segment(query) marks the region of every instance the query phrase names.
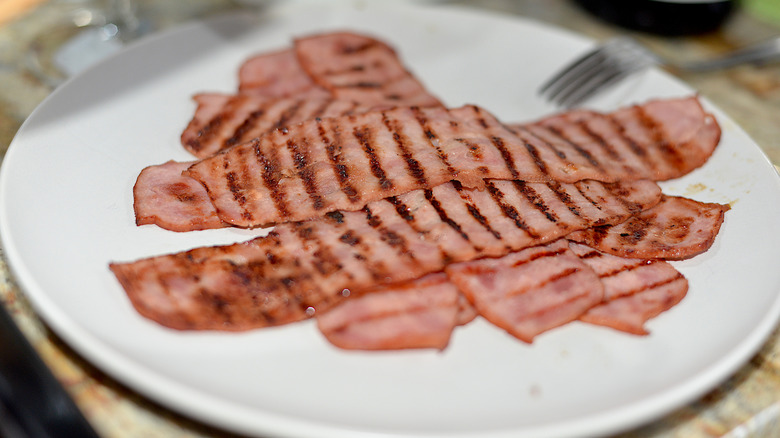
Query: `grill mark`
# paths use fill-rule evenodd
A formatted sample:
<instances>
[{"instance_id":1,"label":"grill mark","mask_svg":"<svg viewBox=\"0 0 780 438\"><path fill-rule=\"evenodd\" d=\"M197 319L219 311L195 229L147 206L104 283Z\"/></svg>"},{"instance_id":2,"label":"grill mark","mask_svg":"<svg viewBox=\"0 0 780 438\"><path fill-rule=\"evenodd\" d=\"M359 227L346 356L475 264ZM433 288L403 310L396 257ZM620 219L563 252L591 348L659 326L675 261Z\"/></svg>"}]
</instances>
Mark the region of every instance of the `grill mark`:
<instances>
[{"instance_id":1,"label":"grill mark","mask_svg":"<svg viewBox=\"0 0 780 438\"><path fill-rule=\"evenodd\" d=\"M378 230L381 234L381 238L390 246L398 251L402 255L407 257L414 262L416 258L412 251L410 251L407 239L402 235L397 233L386 227L382 226ZM402 213L403 209L399 209L400 202L396 199L396 203L394 205L398 214L408 222L407 217L411 216L408 210Z\"/></svg>"},{"instance_id":2,"label":"grill mark","mask_svg":"<svg viewBox=\"0 0 780 438\"><path fill-rule=\"evenodd\" d=\"M249 160L239 160L242 164L240 168L241 173L239 176L241 181L254 181L256 176L252 170L250 170L250 166L246 164ZM248 220L252 220L254 215L249 209L249 205L241 205L242 210L241 216ZM243 189L241 195L244 201L247 201L243 194ZM251 153L251 151L244 150L243 153Z\"/></svg>"},{"instance_id":3,"label":"grill mark","mask_svg":"<svg viewBox=\"0 0 780 438\"><path fill-rule=\"evenodd\" d=\"M345 55L351 55L366 51L371 49L377 46L381 46L380 42L374 41L368 41L364 43L357 46L341 45L338 49L338 53Z\"/></svg>"},{"instance_id":4,"label":"grill mark","mask_svg":"<svg viewBox=\"0 0 780 438\"><path fill-rule=\"evenodd\" d=\"M357 191L352 184L349 178L349 173L348 168L337 152L341 147L341 129L337 124L332 127L332 131L334 136L333 141L329 139L326 131L323 125L323 119L316 118L317 126L319 137L325 147L328 157L332 164L341 190L353 205L359 203L361 199Z\"/></svg>"},{"instance_id":5,"label":"grill mark","mask_svg":"<svg viewBox=\"0 0 780 438\"><path fill-rule=\"evenodd\" d=\"M544 279L540 282L529 287L529 289L534 288L532 289L542 288L549 284L553 283L559 280L567 277L577 273L581 271L581 268L573 267L556 273ZM524 294L529 290L527 289L525 290L516 290L511 293L507 294L507 297L511 297ZM547 308L543 308L538 311L533 313L533 315L541 314L550 310ZM568 302L579 298L578 296L566 301Z\"/></svg>"},{"instance_id":6,"label":"grill mark","mask_svg":"<svg viewBox=\"0 0 780 438\"><path fill-rule=\"evenodd\" d=\"M636 246L648 237L647 231L651 225L654 216L650 217L634 217L622 224L626 228L626 232L619 233L618 238L619 242L624 245Z\"/></svg>"},{"instance_id":7,"label":"grill mark","mask_svg":"<svg viewBox=\"0 0 780 438\"><path fill-rule=\"evenodd\" d=\"M394 206L397 213L400 217L410 224L414 222L415 218L410 209L401 201L396 196L385 198Z\"/></svg>"},{"instance_id":8,"label":"grill mark","mask_svg":"<svg viewBox=\"0 0 780 438\"><path fill-rule=\"evenodd\" d=\"M641 122L651 133L654 140L662 154L664 161L678 171L682 170L686 168L686 163L684 157L680 155L678 150L664 138L665 136L663 131L656 121L647 113L644 107L638 106L634 106L635 110Z\"/></svg>"},{"instance_id":9,"label":"grill mark","mask_svg":"<svg viewBox=\"0 0 780 438\"><path fill-rule=\"evenodd\" d=\"M632 296L640 293L658 288L672 283L685 278L680 272L676 272L674 276L665 279L651 284L646 286L643 286L629 290L619 296L613 298L611 301Z\"/></svg>"},{"instance_id":10,"label":"grill mark","mask_svg":"<svg viewBox=\"0 0 780 438\"><path fill-rule=\"evenodd\" d=\"M578 257L582 259L601 258L603 257L603 254L598 251L594 250L592 250L582 255L578 255Z\"/></svg>"},{"instance_id":11,"label":"grill mark","mask_svg":"<svg viewBox=\"0 0 780 438\"><path fill-rule=\"evenodd\" d=\"M624 157L620 154L617 151L614 147L606 142L604 138L593 130L588 123L588 121L583 119L577 122L576 121L576 125L587 135L596 142L603 151L611 158L617 161L624 162Z\"/></svg>"},{"instance_id":12,"label":"grill mark","mask_svg":"<svg viewBox=\"0 0 780 438\"><path fill-rule=\"evenodd\" d=\"M520 193L528 199L537 210L544 214L549 221L558 224L559 219L551 209L545 204L543 198L534 189L530 187L523 181L517 180L513 180L513 184Z\"/></svg>"},{"instance_id":13,"label":"grill mark","mask_svg":"<svg viewBox=\"0 0 780 438\"><path fill-rule=\"evenodd\" d=\"M519 179L519 173L516 167L511 151L506 146L505 142L501 137L493 135L490 138L491 143L499 152L507 168L510 172L512 179ZM484 117L482 110L478 107L472 105L471 108L475 114L478 122L483 129L487 130L489 129L489 125Z\"/></svg>"},{"instance_id":14,"label":"grill mark","mask_svg":"<svg viewBox=\"0 0 780 438\"><path fill-rule=\"evenodd\" d=\"M301 247L314 246L317 248L312 255L311 262L317 272L324 276L333 274L342 271L343 266L333 254L331 250L325 246L321 241L314 236L314 231L311 225L306 223L293 223L292 225L296 236L303 242ZM315 304L327 304L332 301L333 297L329 297L317 288L309 288L308 292L308 296L301 296L298 294L293 294L296 302L302 312L306 315L308 307L314 307ZM281 279L281 282L287 290L294 284L295 279L291 278ZM298 278L305 279L311 280L310 278Z\"/></svg>"},{"instance_id":15,"label":"grill mark","mask_svg":"<svg viewBox=\"0 0 780 438\"><path fill-rule=\"evenodd\" d=\"M586 183L579 181L575 183L574 182L574 186L578 191L582 197L588 201L596 208L601 211L602 209L601 204L589 196L588 195L586 190L583 190L582 185L586 184Z\"/></svg>"},{"instance_id":16,"label":"grill mark","mask_svg":"<svg viewBox=\"0 0 780 438\"><path fill-rule=\"evenodd\" d=\"M337 224L343 224L344 222L344 214L340 211L337 210L335 211L328 212L324 215L327 217Z\"/></svg>"},{"instance_id":17,"label":"grill mark","mask_svg":"<svg viewBox=\"0 0 780 438\"><path fill-rule=\"evenodd\" d=\"M531 156L534 163L541 172L546 175L550 175L546 164L541 158L538 151L535 146L524 140L523 139L523 143L526 149Z\"/></svg>"},{"instance_id":18,"label":"grill mark","mask_svg":"<svg viewBox=\"0 0 780 438\"><path fill-rule=\"evenodd\" d=\"M636 263L631 265L625 265L611 271L599 275L601 279L613 277L620 274L624 272L630 272L645 266L651 265L661 261L659 260L636 260Z\"/></svg>"},{"instance_id":19,"label":"grill mark","mask_svg":"<svg viewBox=\"0 0 780 438\"><path fill-rule=\"evenodd\" d=\"M312 246L316 248L313 253L312 264L320 275L324 276L333 274L341 270L343 266L333 254L331 250L325 246L321 240L316 238L313 226L304 222L302 223L293 223L293 228L296 234L303 242L302 247Z\"/></svg>"},{"instance_id":20,"label":"grill mark","mask_svg":"<svg viewBox=\"0 0 780 438\"><path fill-rule=\"evenodd\" d=\"M266 110L265 108L259 108L249 114L241 124L236 128L231 136L223 142L222 149L240 143L244 135L257 123L254 122L264 115Z\"/></svg>"},{"instance_id":21,"label":"grill mark","mask_svg":"<svg viewBox=\"0 0 780 438\"><path fill-rule=\"evenodd\" d=\"M315 172L309 165L309 160L306 153L310 148L309 140L304 136L300 141L304 147L299 147L298 143L292 139L288 139L286 143L288 149L298 171L298 175L301 180L308 195L311 200L315 210L320 210L325 208L325 203L318 191L318 187L315 178Z\"/></svg>"},{"instance_id":22,"label":"grill mark","mask_svg":"<svg viewBox=\"0 0 780 438\"><path fill-rule=\"evenodd\" d=\"M567 250L567 248L563 248L553 251L541 251L537 253L533 254L529 257L525 259L519 260L513 263L511 267L518 267L539 259L553 257L558 256L564 254Z\"/></svg>"},{"instance_id":23,"label":"grill mark","mask_svg":"<svg viewBox=\"0 0 780 438\"><path fill-rule=\"evenodd\" d=\"M619 184L611 184L603 184L603 186L612 197L614 198L629 211L633 214L639 214L642 210L642 206L636 203L631 203L628 199L630 194L629 191Z\"/></svg>"},{"instance_id":24,"label":"grill mark","mask_svg":"<svg viewBox=\"0 0 780 438\"><path fill-rule=\"evenodd\" d=\"M289 121L293 119L305 102L306 101L302 99L298 99L284 111L282 113L279 119L274 123L273 128L276 129L285 127L289 122Z\"/></svg>"},{"instance_id":25,"label":"grill mark","mask_svg":"<svg viewBox=\"0 0 780 438\"><path fill-rule=\"evenodd\" d=\"M215 310L225 320L224 323L228 325L232 324L233 320L232 315L228 311L228 302L214 293L205 288L200 288L198 291L201 301L207 302L206 306L210 309Z\"/></svg>"},{"instance_id":26,"label":"grill mark","mask_svg":"<svg viewBox=\"0 0 780 438\"><path fill-rule=\"evenodd\" d=\"M482 227L493 235L497 240L501 240L501 236L499 232L491 227L489 219L483 215L473 203L468 194L463 191L462 183L453 180L452 184L462 199L469 213Z\"/></svg>"},{"instance_id":27,"label":"grill mark","mask_svg":"<svg viewBox=\"0 0 780 438\"><path fill-rule=\"evenodd\" d=\"M342 88L349 88L370 89L377 89L377 90L382 88L382 84L378 82L359 81L351 84L346 84L339 87Z\"/></svg>"},{"instance_id":28,"label":"grill mark","mask_svg":"<svg viewBox=\"0 0 780 438\"><path fill-rule=\"evenodd\" d=\"M220 127L228 120L232 118L236 111L236 108L244 98L235 97L228 100L228 104L224 106L222 110L214 117L207 122L198 132L196 138L188 141L188 145L197 151L202 150L207 143L218 133Z\"/></svg>"},{"instance_id":29,"label":"grill mark","mask_svg":"<svg viewBox=\"0 0 780 438\"><path fill-rule=\"evenodd\" d=\"M425 134L431 146L435 149L440 160L443 163L450 175L457 175L457 172L444 153L440 146L438 138L429 125L427 120L423 113L419 107L413 106L411 109L418 124Z\"/></svg>"},{"instance_id":30,"label":"grill mark","mask_svg":"<svg viewBox=\"0 0 780 438\"><path fill-rule=\"evenodd\" d=\"M603 115L609 123L617 132L621 139L626 142L630 149L647 167L652 173L657 173L657 165L650 157L645 147L638 143L627 133L625 125L620 122L612 113Z\"/></svg>"},{"instance_id":31,"label":"grill mark","mask_svg":"<svg viewBox=\"0 0 780 438\"><path fill-rule=\"evenodd\" d=\"M554 181L546 184L549 189L556 195L556 197L564 203L570 212L579 218L582 218L582 213L580 209L570 196L562 187L561 183Z\"/></svg>"},{"instance_id":32,"label":"grill mark","mask_svg":"<svg viewBox=\"0 0 780 438\"><path fill-rule=\"evenodd\" d=\"M516 167L514 160L510 151L506 146L503 139L497 136L491 136L490 140L492 144L496 147L510 172L512 179L519 179L519 173Z\"/></svg>"},{"instance_id":33,"label":"grill mark","mask_svg":"<svg viewBox=\"0 0 780 438\"><path fill-rule=\"evenodd\" d=\"M370 208L367 206L362 210L365 212L369 225L379 233L381 239L403 256L409 257L414 260L408 248L407 243L404 238L385 227L380 216L373 214ZM370 274L375 280L380 280L388 273L388 269L382 261L378 260L376 264L366 264ZM361 260L369 259L366 255L366 258Z\"/></svg>"},{"instance_id":34,"label":"grill mark","mask_svg":"<svg viewBox=\"0 0 780 438\"><path fill-rule=\"evenodd\" d=\"M437 213L441 220L455 230L461 237L472 245L477 250L477 246L471 241L469 234L465 233L460 225L448 216L446 212L442 207L441 203L436 199L431 189L425 189L424 192L425 197Z\"/></svg>"},{"instance_id":35,"label":"grill mark","mask_svg":"<svg viewBox=\"0 0 780 438\"><path fill-rule=\"evenodd\" d=\"M372 135L372 131L370 127L366 125L354 128L353 133L361 145L369 161L371 172L379 181L379 185L383 190L387 191L393 188L394 185L392 181L388 179L386 174L380 163L379 158L376 153L371 144Z\"/></svg>"},{"instance_id":36,"label":"grill mark","mask_svg":"<svg viewBox=\"0 0 780 438\"><path fill-rule=\"evenodd\" d=\"M401 152L401 156L405 161L409 174L418 182L421 187L428 187L427 179L425 175L425 171L417 159L414 158L408 137L402 134L398 120L391 120L384 111L381 113L383 122L388 131L391 132L393 138L397 146Z\"/></svg>"},{"instance_id":37,"label":"grill mark","mask_svg":"<svg viewBox=\"0 0 780 438\"><path fill-rule=\"evenodd\" d=\"M241 217L246 220L253 220L253 216L247 207L247 200L243 193L242 187L240 186L236 172L230 171L225 174L226 182L229 190L232 194L233 198L241 209ZM229 164L225 161L225 168Z\"/></svg>"},{"instance_id":38,"label":"grill mark","mask_svg":"<svg viewBox=\"0 0 780 438\"><path fill-rule=\"evenodd\" d=\"M485 180L485 185L493 200L501 210L505 216L512 220L516 227L526 232L531 237L535 239L540 238L539 234L530 228L525 222L520 214L515 207L507 203L504 199L504 193L497 188L491 180Z\"/></svg>"},{"instance_id":39,"label":"grill mark","mask_svg":"<svg viewBox=\"0 0 780 438\"><path fill-rule=\"evenodd\" d=\"M532 137L538 141L542 143L550 150L560 159L570 163L565 153L557 148L551 143L543 138L538 136L527 128L523 126L516 126L512 131L520 137L524 142L529 143L526 139L522 134Z\"/></svg>"},{"instance_id":40,"label":"grill mark","mask_svg":"<svg viewBox=\"0 0 780 438\"><path fill-rule=\"evenodd\" d=\"M397 214L415 231L422 234L425 232L421 230L416 226L414 215L411 213L411 209L396 196L386 198L395 208ZM442 247L437 245L436 247L442 259L447 264L454 259L454 257L446 253ZM410 253L410 257L414 258L414 254Z\"/></svg>"},{"instance_id":41,"label":"grill mark","mask_svg":"<svg viewBox=\"0 0 780 438\"><path fill-rule=\"evenodd\" d=\"M542 125L542 127L556 136L569 145L579 154L584 158L601 173L604 174L605 172L601 164L592 154L577 143L573 141L559 128L552 126Z\"/></svg>"},{"instance_id":42,"label":"grill mark","mask_svg":"<svg viewBox=\"0 0 780 438\"><path fill-rule=\"evenodd\" d=\"M590 236L593 240L595 246L599 246L604 239L608 236L609 232L613 225L597 225L590 228Z\"/></svg>"},{"instance_id":43,"label":"grill mark","mask_svg":"<svg viewBox=\"0 0 780 438\"><path fill-rule=\"evenodd\" d=\"M242 192L240 185L238 183L238 179L235 172L231 171L226 174L227 185L229 189L237 203L243 208L246 203L246 199Z\"/></svg>"},{"instance_id":44,"label":"grill mark","mask_svg":"<svg viewBox=\"0 0 780 438\"><path fill-rule=\"evenodd\" d=\"M476 120L480 125L482 128L487 130L489 126L480 110L477 106L471 105L470 107L474 112L476 116Z\"/></svg>"},{"instance_id":45,"label":"grill mark","mask_svg":"<svg viewBox=\"0 0 780 438\"><path fill-rule=\"evenodd\" d=\"M256 142L253 149L258 162L262 167L262 179L265 186L269 189L272 199L277 210L282 218L289 217L290 213L286 201L286 196L283 190L280 189L279 182L281 179L281 170L278 159L275 156L278 150L274 149L269 150L270 156L263 154L259 147L259 143Z\"/></svg>"}]
</instances>

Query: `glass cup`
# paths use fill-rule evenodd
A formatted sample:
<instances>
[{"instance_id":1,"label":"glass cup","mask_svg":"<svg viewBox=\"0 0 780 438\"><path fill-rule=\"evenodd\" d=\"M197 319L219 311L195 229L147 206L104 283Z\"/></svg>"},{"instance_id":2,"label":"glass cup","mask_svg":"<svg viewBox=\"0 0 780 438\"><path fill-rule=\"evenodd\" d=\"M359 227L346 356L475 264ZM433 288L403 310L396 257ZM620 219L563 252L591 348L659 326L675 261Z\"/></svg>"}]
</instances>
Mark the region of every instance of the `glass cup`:
<instances>
[{"instance_id":1,"label":"glass cup","mask_svg":"<svg viewBox=\"0 0 780 438\"><path fill-rule=\"evenodd\" d=\"M126 43L139 35L143 29L132 0L52 0L36 8L28 19L34 19L36 31L30 36L25 63L29 70L42 81L50 86L55 87L71 76L81 71L107 56L117 51Z\"/></svg>"}]
</instances>

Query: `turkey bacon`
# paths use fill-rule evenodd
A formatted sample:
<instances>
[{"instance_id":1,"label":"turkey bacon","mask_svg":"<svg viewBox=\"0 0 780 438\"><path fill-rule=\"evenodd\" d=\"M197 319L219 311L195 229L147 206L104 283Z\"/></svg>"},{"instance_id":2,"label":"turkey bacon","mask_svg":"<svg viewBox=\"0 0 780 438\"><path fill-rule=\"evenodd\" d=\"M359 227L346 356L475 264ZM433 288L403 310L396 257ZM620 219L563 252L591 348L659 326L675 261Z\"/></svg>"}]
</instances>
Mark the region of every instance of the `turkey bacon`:
<instances>
[{"instance_id":1,"label":"turkey bacon","mask_svg":"<svg viewBox=\"0 0 780 438\"><path fill-rule=\"evenodd\" d=\"M730 208L728 204L705 203L682 197L665 195L658 205L637 215L622 223L599 226L572 233L569 238L607 253L628 258L678 260L691 258L709 249L713 243L725 218L725 214Z\"/></svg>"},{"instance_id":2,"label":"turkey bacon","mask_svg":"<svg viewBox=\"0 0 780 438\"><path fill-rule=\"evenodd\" d=\"M622 331L638 335L648 334L645 324L648 320L671 308L684 298L688 290L688 280L667 261L624 258L608 254L571 241L570 247L599 277L604 287L604 298L602 302L588 310L580 318L583 322L610 327Z\"/></svg>"},{"instance_id":3,"label":"turkey bacon","mask_svg":"<svg viewBox=\"0 0 780 438\"><path fill-rule=\"evenodd\" d=\"M242 330L297 321L325 311L345 299L345 291L357 293L384 285L416 279L430 273L441 272L448 264L486 257L499 257L524 248L552 241L576 230L609 223L617 223L659 202L661 194L657 184L647 181L608 184L592 181L564 184L527 183L520 181L488 180L484 190L468 189L455 182L370 203L359 211L331 213L319 219L278 225L266 236L233 245L203 248L124 263L112 263L110 267L139 313L166 326L182 329Z\"/></svg>"},{"instance_id":4,"label":"turkey bacon","mask_svg":"<svg viewBox=\"0 0 780 438\"><path fill-rule=\"evenodd\" d=\"M469 187L481 187L484 178L541 182L546 181L573 182L591 178L609 182L647 178L664 179L682 175L701 165L712 152L719 138L719 128L694 98L647 103L653 108L662 107L681 113L698 112L684 123L686 128L664 126L652 116L656 111L632 110L633 118L605 116L614 132L602 134L600 148L613 147L617 159L603 162L587 149L591 143L575 143L575 139L560 140L576 151L569 151L537 132L547 121L532 124L525 129L508 128L482 108L470 105L454 109L405 107L326 119L309 120L271 133L198 162L183 173L204 185L223 222L237 227L254 227L317 217L334 210L356 210L372 201L456 180ZM614 145L621 142L634 146L620 150ZM590 167L574 159L587 156ZM629 157L644 156L628 167Z\"/></svg>"},{"instance_id":5,"label":"turkey bacon","mask_svg":"<svg viewBox=\"0 0 780 438\"><path fill-rule=\"evenodd\" d=\"M182 145L198 158L205 158L223 149L248 141L269 131L309 119L360 113L376 108L389 108L397 106L441 106L441 102L426 89L404 66L394 50L385 43L368 36L346 32L333 32L296 39L292 49L256 55L245 61L239 69L239 93L235 95L219 93L201 93L193 97L197 105L194 116L181 135Z\"/></svg>"}]
</instances>

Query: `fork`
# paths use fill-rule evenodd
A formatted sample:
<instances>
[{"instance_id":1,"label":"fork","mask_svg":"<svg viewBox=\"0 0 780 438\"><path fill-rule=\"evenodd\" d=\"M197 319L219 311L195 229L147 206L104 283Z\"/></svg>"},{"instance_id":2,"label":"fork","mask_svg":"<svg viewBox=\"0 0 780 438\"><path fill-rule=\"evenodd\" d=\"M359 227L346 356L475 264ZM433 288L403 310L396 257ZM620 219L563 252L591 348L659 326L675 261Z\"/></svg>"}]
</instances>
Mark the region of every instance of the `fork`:
<instances>
[{"instance_id":1,"label":"fork","mask_svg":"<svg viewBox=\"0 0 780 438\"><path fill-rule=\"evenodd\" d=\"M540 95L560 107L569 108L576 106L598 93L618 83L624 78L653 66L664 65L680 71L701 72L716 70L746 63L757 63L780 59L780 37L775 38L738 50L719 58L694 62L678 63L662 58L649 50L632 38L623 36L611 39L566 65L548 80L539 90Z\"/></svg>"}]
</instances>

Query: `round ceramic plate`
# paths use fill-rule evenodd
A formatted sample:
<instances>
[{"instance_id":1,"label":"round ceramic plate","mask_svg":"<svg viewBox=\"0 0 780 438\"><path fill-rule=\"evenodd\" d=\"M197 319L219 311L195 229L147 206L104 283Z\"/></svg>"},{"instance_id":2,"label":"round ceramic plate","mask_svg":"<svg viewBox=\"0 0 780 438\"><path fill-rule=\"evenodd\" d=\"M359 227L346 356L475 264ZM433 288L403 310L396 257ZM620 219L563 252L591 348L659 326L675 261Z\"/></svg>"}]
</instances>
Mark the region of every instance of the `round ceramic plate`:
<instances>
[{"instance_id":1,"label":"round ceramic plate","mask_svg":"<svg viewBox=\"0 0 780 438\"><path fill-rule=\"evenodd\" d=\"M224 229L180 234L134 224L131 190L138 172L147 165L192 158L179 145L179 136L194 112L191 96L199 91L235 91L237 67L250 54L289 46L293 37L334 29L367 32L392 44L410 70L451 107L476 102L507 122L531 120L555 110L537 97L534 90L555 70L591 44L583 38L532 22L465 9L415 6L397 1L276 8L256 15L222 17L143 40L59 87L28 119L15 138L5 158L0 177L0 230L4 251L17 280L44 320L80 354L125 384L174 410L226 429L254 435L343 437L384 436L560 436L611 433L646 423L698 397L732 374L756 352L776 324L779 311L780 261L780 185L776 173L758 147L728 117L707 103L723 127L723 140L708 164L683 178L662 184L665 192L733 206L711 251L676 265L691 283L684 302L649 323L650 336L638 337L576 322L539 336L532 345L522 343L480 319L456 331L446 351L346 352L328 345L311 321L243 333L192 333L169 330L138 316L108 268L109 261L125 261L199 246L247 240L259 231ZM606 110L654 98L689 95L695 92L658 71L649 71L593 102L594 108Z\"/></svg>"}]
</instances>

